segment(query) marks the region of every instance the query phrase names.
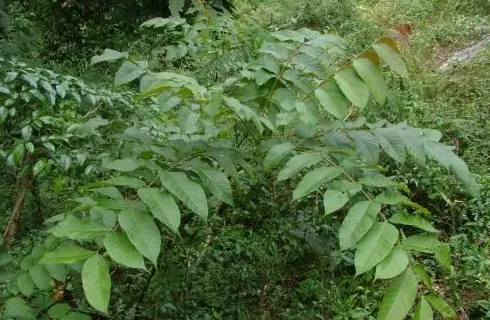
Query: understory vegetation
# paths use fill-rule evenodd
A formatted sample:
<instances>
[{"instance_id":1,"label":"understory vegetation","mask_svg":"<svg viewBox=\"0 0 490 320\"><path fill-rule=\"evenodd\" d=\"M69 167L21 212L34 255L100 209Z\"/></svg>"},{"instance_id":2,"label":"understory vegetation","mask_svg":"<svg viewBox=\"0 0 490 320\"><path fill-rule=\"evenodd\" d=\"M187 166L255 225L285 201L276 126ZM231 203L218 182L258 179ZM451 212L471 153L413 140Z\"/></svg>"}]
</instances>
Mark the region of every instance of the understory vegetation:
<instances>
[{"instance_id":1,"label":"understory vegetation","mask_svg":"<svg viewBox=\"0 0 490 320\"><path fill-rule=\"evenodd\" d=\"M0 253L0 319L291 319L423 319L490 319L490 52L488 46L466 62L447 63L455 52L490 37L490 3L486 0L254 0L84 1L68 0L0 1L0 223L2 230Z\"/></svg>"}]
</instances>

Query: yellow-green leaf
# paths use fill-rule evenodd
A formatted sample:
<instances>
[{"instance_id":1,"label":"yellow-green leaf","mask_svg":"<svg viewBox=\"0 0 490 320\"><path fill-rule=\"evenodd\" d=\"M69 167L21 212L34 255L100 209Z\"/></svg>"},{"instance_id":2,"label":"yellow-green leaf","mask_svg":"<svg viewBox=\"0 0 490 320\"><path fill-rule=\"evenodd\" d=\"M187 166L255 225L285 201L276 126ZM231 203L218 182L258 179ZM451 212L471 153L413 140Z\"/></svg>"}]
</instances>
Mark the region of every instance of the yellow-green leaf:
<instances>
[{"instance_id":1,"label":"yellow-green leaf","mask_svg":"<svg viewBox=\"0 0 490 320\"><path fill-rule=\"evenodd\" d=\"M429 303L422 297L420 301L415 310L414 319L415 320L433 320L433 312L431 307Z\"/></svg>"},{"instance_id":2,"label":"yellow-green leaf","mask_svg":"<svg viewBox=\"0 0 490 320\"><path fill-rule=\"evenodd\" d=\"M323 167L321 168L315 169L307 173L301 181L293 192L293 201L301 198L306 196L319 188L325 183L334 179L339 176L342 172L341 168L331 167Z\"/></svg>"},{"instance_id":3,"label":"yellow-green leaf","mask_svg":"<svg viewBox=\"0 0 490 320\"><path fill-rule=\"evenodd\" d=\"M404 320L411 308L417 295L418 281L409 267L400 275L392 280L386 292L380 305L377 320Z\"/></svg>"},{"instance_id":4,"label":"yellow-green leaf","mask_svg":"<svg viewBox=\"0 0 490 320\"><path fill-rule=\"evenodd\" d=\"M180 211L172 196L169 194L161 192L159 189L153 188L140 188L137 192L141 200L147 205L154 216L162 222L175 233L178 233L178 229L180 225L181 216L180 215Z\"/></svg>"},{"instance_id":5,"label":"yellow-green leaf","mask_svg":"<svg viewBox=\"0 0 490 320\"><path fill-rule=\"evenodd\" d=\"M399 233L397 228L387 222L379 222L374 224L367 234L362 238L358 244L355 255L355 259L356 276L370 270L384 260L391 252L398 238Z\"/></svg>"},{"instance_id":6,"label":"yellow-green leaf","mask_svg":"<svg viewBox=\"0 0 490 320\"><path fill-rule=\"evenodd\" d=\"M378 279L388 279L393 278L397 276L403 272L406 268L409 262L408 256L406 251L400 246L396 246L389 254L381 263L377 265L376 269L375 278Z\"/></svg>"},{"instance_id":7,"label":"yellow-green leaf","mask_svg":"<svg viewBox=\"0 0 490 320\"><path fill-rule=\"evenodd\" d=\"M343 119L347 116L348 112L348 108L349 102L344 95L338 86L336 82L330 81L315 90L315 95L319 102L322 107L333 116L338 119Z\"/></svg>"},{"instance_id":8,"label":"yellow-green leaf","mask_svg":"<svg viewBox=\"0 0 490 320\"><path fill-rule=\"evenodd\" d=\"M379 104L385 104L388 89L386 83L382 74L378 67L375 63L370 60L366 58L358 58L353 61L353 66L359 76L366 84L370 90L373 95L375 99Z\"/></svg>"},{"instance_id":9,"label":"yellow-green leaf","mask_svg":"<svg viewBox=\"0 0 490 320\"><path fill-rule=\"evenodd\" d=\"M203 189L200 185L192 181L182 172L169 172L159 171L159 177L161 182L164 187L177 198L183 202L186 206L200 216L201 218L206 219L208 215L208 208L207 199Z\"/></svg>"},{"instance_id":10,"label":"yellow-green leaf","mask_svg":"<svg viewBox=\"0 0 490 320\"><path fill-rule=\"evenodd\" d=\"M286 180L294 176L299 173L303 169L309 167L321 161L322 157L316 154L310 153L304 153L295 156L288 161L283 169L279 172L278 177L278 181Z\"/></svg>"},{"instance_id":11,"label":"yellow-green leaf","mask_svg":"<svg viewBox=\"0 0 490 320\"><path fill-rule=\"evenodd\" d=\"M108 306L110 298L111 282L109 271L109 264L100 254L96 254L84 263L81 274L83 290L87 299L91 306L100 311L107 314L108 312Z\"/></svg>"},{"instance_id":12,"label":"yellow-green leaf","mask_svg":"<svg viewBox=\"0 0 490 320\"><path fill-rule=\"evenodd\" d=\"M393 47L388 44L384 42L378 42L373 45L373 48L379 56L391 69L393 71L397 73L403 77L409 77L408 71L406 65L401 56Z\"/></svg>"},{"instance_id":13,"label":"yellow-green leaf","mask_svg":"<svg viewBox=\"0 0 490 320\"><path fill-rule=\"evenodd\" d=\"M339 238L341 250L345 250L352 247L367 233L374 223L381 208L381 205L372 201L363 201L357 203L350 208L339 230Z\"/></svg>"},{"instance_id":14,"label":"yellow-green leaf","mask_svg":"<svg viewBox=\"0 0 490 320\"><path fill-rule=\"evenodd\" d=\"M151 261L156 267L158 257L160 252L161 242L161 238L159 230L152 217L148 213L131 210L125 210L119 213L118 220L123 230L126 231L128 237L131 242L140 253Z\"/></svg>"},{"instance_id":15,"label":"yellow-green leaf","mask_svg":"<svg viewBox=\"0 0 490 320\"><path fill-rule=\"evenodd\" d=\"M108 234L103 238L103 243L110 257L115 261L128 267L133 268L137 268L141 269L146 270L143 258L142 256L130 241L126 234L113 232L113 233Z\"/></svg>"},{"instance_id":16,"label":"yellow-green leaf","mask_svg":"<svg viewBox=\"0 0 490 320\"><path fill-rule=\"evenodd\" d=\"M356 106L362 109L367 105L369 98L369 90L364 81L360 78L352 67L347 68L342 70L335 74L334 78L342 92L346 97L349 100Z\"/></svg>"}]
</instances>

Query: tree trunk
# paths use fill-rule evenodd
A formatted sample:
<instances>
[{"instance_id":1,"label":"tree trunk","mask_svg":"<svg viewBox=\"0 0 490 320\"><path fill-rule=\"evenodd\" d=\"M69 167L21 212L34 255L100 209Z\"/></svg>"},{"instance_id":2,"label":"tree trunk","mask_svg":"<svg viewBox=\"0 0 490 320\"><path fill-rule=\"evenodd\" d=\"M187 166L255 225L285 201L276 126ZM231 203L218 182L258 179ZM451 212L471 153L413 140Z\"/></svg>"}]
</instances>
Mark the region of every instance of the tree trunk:
<instances>
[{"instance_id":1,"label":"tree trunk","mask_svg":"<svg viewBox=\"0 0 490 320\"><path fill-rule=\"evenodd\" d=\"M14 237L18 231L20 227L21 218L25 203L26 196L31 184L32 177L30 174L27 176L22 176L18 178L18 191L16 196L15 201L14 207L9 221L4 231L2 239L2 245L9 245Z\"/></svg>"}]
</instances>

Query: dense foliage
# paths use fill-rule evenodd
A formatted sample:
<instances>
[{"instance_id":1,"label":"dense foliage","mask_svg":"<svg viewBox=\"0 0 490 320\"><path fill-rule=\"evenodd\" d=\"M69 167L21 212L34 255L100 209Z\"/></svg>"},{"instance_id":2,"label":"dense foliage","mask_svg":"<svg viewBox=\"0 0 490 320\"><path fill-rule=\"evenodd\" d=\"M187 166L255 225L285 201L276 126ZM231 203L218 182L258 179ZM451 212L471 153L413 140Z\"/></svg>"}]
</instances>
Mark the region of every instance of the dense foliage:
<instances>
[{"instance_id":1,"label":"dense foliage","mask_svg":"<svg viewBox=\"0 0 490 320\"><path fill-rule=\"evenodd\" d=\"M165 3L113 3L95 1L93 8L72 0L29 9L40 14L37 23L64 26L63 37L53 32L58 45L43 59L73 64L72 58L62 59L59 50L80 51L79 59L94 51L90 67L107 75L116 64L113 89L90 85L80 79L43 68L34 68L11 58L0 60L0 107L2 174L9 199L2 205L7 212L2 242L11 252L2 256L4 305L0 317L30 319L83 319L112 317L124 319L370 319L431 319L434 313L452 319L458 314L449 302L445 281L460 263L464 271L447 280L489 286L488 277L479 277L461 257L451 255L451 247L479 250L470 243L485 227L468 228L460 237L453 237L456 213L452 212L452 231L438 221L442 198L453 211L461 203L467 212L484 212L488 203L489 177L477 181L455 147L449 146L440 130L414 127L406 118L393 116L392 108L405 101L403 95L416 95L415 91L401 91L411 80L403 56L410 58L411 25L391 23L380 33L353 43L337 34L305 28L322 26L346 34L352 26L342 20L362 17L353 0L342 9L329 2L332 25L315 18L313 23L298 19L292 24L275 23L271 31L245 18L239 19L216 9L230 4L176 1ZM452 182L462 200L450 200L446 189L436 201L429 201L442 179ZM75 17L94 25L106 23L112 28L99 30L88 24L83 29ZM125 51L112 47L129 39L133 43ZM262 3L251 3L260 19ZM82 30L98 32L72 38ZM113 22L124 16L124 26ZM116 35L119 31L130 37L122 39ZM478 312L490 309L482 303ZM140 25L140 40L134 25ZM480 273L489 270L480 264Z\"/></svg>"}]
</instances>

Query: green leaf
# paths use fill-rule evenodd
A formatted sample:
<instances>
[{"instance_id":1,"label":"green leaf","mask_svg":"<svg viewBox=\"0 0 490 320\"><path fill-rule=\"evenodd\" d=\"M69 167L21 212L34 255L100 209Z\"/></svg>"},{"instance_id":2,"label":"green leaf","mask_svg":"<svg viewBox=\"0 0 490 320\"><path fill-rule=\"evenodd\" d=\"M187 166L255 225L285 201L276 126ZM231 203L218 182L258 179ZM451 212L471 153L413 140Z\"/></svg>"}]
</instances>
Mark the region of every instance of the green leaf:
<instances>
[{"instance_id":1,"label":"green leaf","mask_svg":"<svg viewBox=\"0 0 490 320\"><path fill-rule=\"evenodd\" d=\"M268 171L278 166L284 159L284 158L288 156L294 148L295 147L292 143L288 142L287 142L277 145L276 145L269 149L269 150L264 160L264 170Z\"/></svg>"},{"instance_id":2,"label":"green leaf","mask_svg":"<svg viewBox=\"0 0 490 320\"><path fill-rule=\"evenodd\" d=\"M397 228L386 222L379 222L374 224L367 234L362 238L358 244L355 256L355 260L356 276L368 271L381 262L390 254L398 238L399 233Z\"/></svg>"},{"instance_id":3,"label":"green leaf","mask_svg":"<svg viewBox=\"0 0 490 320\"><path fill-rule=\"evenodd\" d=\"M117 216L114 211L110 210L100 207L94 207L90 209L90 213L91 219L98 221L101 221L103 225L107 228L112 229L116 226L117 222Z\"/></svg>"},{"instance_id":4,"label":"green leaf","mask_svg":"<svg viewBox=\"0 0 490 320\"><path fill-rule=\"evenodd\" d=\"M138 78L147 72L146 71L146 70L135 64L131 62L127 61L125 61L117 72L115 76L114 82L116 86L117 86L128 83Z\"/></svg>"},{"instance_id":5,"label":"green leaf","mask_svg":"<svg viewBox=\"0 0 490 320\"><path fill-rule=\"evenodd\" d=\"M420 301L415 310L414 319L415 320L433 320L433 312L431 307L429 303L422 297Z\"/></svg>"},{"instance_id":6,"label":"green leaf","mask_svg":"<svg viewBox=\"0 0 490 320\"><path fill-rule=\"evenodd\" d=\"M447 146L443 144L434 142L425 142L425 148L426 152L436 161L451 172L455 174L464 184L468 192L474 197L478 197L480 192L480 187L474 178L471 174L465 162L460 158L452 151L452 147Z\"/></svg>"},{"instance_id":7,"label":"green leaf","mask_svg":"<svg viewBox=\"0 0 490 320\"><path fill-rule=\"evenodd\" d=\"M172 17L180 17L180 13L183 9L184 8L185 0L169 0L169 8Z\"/></svg>"},{"instance_id":8,"label":"green leaf","mask_svg":"<svg viewBox=\"0 0 490 320\"><path fill-rule=\"evenodd\" d=\"M140 161L141 160L127 159L119 159L121 160L116 160L111 162L106 165L106 168L115 170L123 172L128 172L133 171L140 167L141 166L145 164Z\"/></svg>"},{"instance_id":9,"label":"green leaf","mask_svg":"<svg viewBox=\"0 0 490 320\"><path fill-rule=\"evenodd\" d=\"M380 148L378 139L374 135L367 131L349 131L348 136L353 139L356 146L357 151L361 156L367 163L376 164L379 162L379 158Z\"/></svg>"},{"instance_id":10,"label":"green leaf","mask_svg":"<svg viewBox=\"0 0 490 320\"><path fill-rule=\"evenodd\" d=\"M321 187L325 183L334 179L342 173L342 169L334 167L321 167L313 170L307 173L301 181L293 192L293 201L304 197Z\"/></svg>"},{"instance_id":11,"label":"green leaf","mask_svg":"<svg viewBox=\"0 0 490 320\"><path fill-rule=\"evenodd\" d=\"M435 233L439 232L438 230L433 227L430 223L421 217L416 215L412 215L405 212L399 212L397 213L391 217L390 222L391 222L395 224L407 225L415 227L429 232L433 232Z\"/></svg>"},{"instance_id":12,"label":"green leaf","mask_svg":"<svg viewBox=\"0 0 490 320\"><path fill-rule=\"evenodd\" d=\"M71 244L64 244L55 250L44 254L39 263L46 264L55 264L62 263L71 264L81 260L84 260L94 255L95 251L88 250L82 247Z\"/></svg>"},{"instance_id":13,"label":"green leaf","mask_svg":"<svg viewBox=\"0 0 490 320\"><path fill-rule=\"evenodd\" d=\"M35 285L30 276L27 272L22 274L22 275L18 277L17 282L20 292L24 295L29 297L30 296L36 291Z\"/></svg>"},{"instance_id":14,"label":"green leaf","mask_svg":"<svg viewBox=\"0 0 490 320\"><path fill-rule=\"evenodd\" d=\"M133 268L146 269L142 255L137 250L130 241L126 235L127 234L113 232L105 236L103 240L104 247L105 247L110 257L115 261L128 267Z\"/></svg>"},{"instance_id":15,"label":"green leaf","mask_svg":"<svg viewBox=\"0 0 490 320\"><path fill-rule=\"evenodd\" d=\"M338 119L343 120L347 116L348 112L349 101L345 97L335 81L330 81L315 90L315 95L319 102L322 107L333 116Z\"/></svg>"},{"instance_id":16,"label":"green leaf","mask_svg":"<svg viewBox=\"0 0 490 320\"><path fill-rule=\"evenodd\" d=\"M158 257L160 252L161 242L161 238L159 230L152 217L147 213L130 210L125 210L120 213L118 219L122 228L127 234L130 241L142 255L149 259L156 267Z\"/></svg>"},{"instance_id":17,"label":"green leaf","mask_svg":"<svg viewBox=\"0 0 490 320\"><path fill-rule=\"evenodd\" d=\"M403 320L411 309L417 294L418 282L415 276L411 270L408 267L404 272L393 280L392 281L387 290L380 305L377 320Z\"/></svg>"},{"instance_id":18,"label":"green leaf","mask_svg":"<svg viewBox=\"0 0 490 320\"><path fill-rule=\"evenodd\" d=\"M398 134L397 129L393 128L381 128L372 130L372 132L379 140L380 145L387 154L396 161L402 163L405 161L406 152L405 149L405 143Z\"/></svg>"},{"instance_id":19,"label":"green leaf","mask_svg":"<svg viewBox=\"0 0 490 320\"><path fill-rule=\"evenodd\" d=\"M433 253L436 247L437 247L441 244L433 234L421 234L419 235L414 235L406 238L403 242L404 246L410 249L421 252L428 253Z\"/></svg>"},{"instance_id":20,"label":"green leaf","mask_svg":"<svg viewBox=\"0 0 490 320\"><path fill-rule=\"evenodd\" d=\"M97 254L84 262L81 274L83 289L87 300L91 306L100 311L107 314L108 312L108 307L110 296L111 284L111 280L109 272L109 264L101 255Z\"/></svg>"},{"instance_id":21,"label":"green leaf","mask_svg":"<svg viewBox=\"0 0 490 320\"><path fill-rule=\"evenodd\" d=\"M372 201L363 201L355 204L348 212L339 230L339 238L341 250L345 250L352 247L367 233L374 223L381 208L381 205Z\"/></svg>"},{"instance_id":22,"label":"green leaf","mask_svg":"<svg viewBox=\"0 0 490 320\"><path fill-rule=\"evenodd\" d=\"M436 259L437 260L445 267L449 270L451 270L451 254L449 244L442 244L434 248L434 251Z\"/></svg>"},{"instance_id":23,"label":"green leaf","mask_svg":"<svg viewBox=\"0 0 490 320\"><path fill-rule=\"evenodd\" d=\"M126 187L136 189L146 186L144 182L136 178L129 177L123 176L117 176L104 181L102 183L115 186Z\"/></svg>"},{"instance_id":24,"label":"green leaf","mask_svg":"<svg viewBox=\"0 0 490 320\"><path fill-rule=\"evenodd\" d=\"M369 90L368 88L361 78L360 78L352 67L347 68L342 70L335 74L334 77L339 87L345 96L356 106L362 109L366 106L369 99Z\"/></svg>"},{"instance_id":25,"label":"green leaf","mask_svg":"<svg viewBox=\"0 0 490 320\"><path fill-rule=\"evenodd\" d=\"M67 314L71 309L70 305L69 305L65 303L58 303L49 308L47 312L47 316L51 319L59 319L63 316Z\"/></svg>"},{"instance_id":26,"label":"green leaf","mask_svg":"<svg viewBox=\"0 0 490 320\"><path fill-rule=\"evenodd\" d=\"M453 308L445 301L443 299L432 293L427 295L426 294L425 298L442 316L450 318L456 318L456 314Z\"/></svg>"},{"instance_id":27,"label":"green leaf","mask_svg":"<svg viewBox=\"0 0 490 320\"><path fill-rule=\"evenodd\" d=\"M426 287L431 288L432 286L432 280L430 276L425 269L424 265L423 265L419 263L414 263L413 266L413 270L419 279L424 283Z\"/></svg>"},{"instance_id":28,"label":"green leaf","mask_svg":"<svg viewBox=\"0 0 490 320\"><path fill-rule=\"evenodd\" d=\"M364 185L372 187L386 187L395 186L396 182L385 176L384 175L376 174L377 175L372 175L364 176L358 181L363 185Z\"/></svg>"},{"instance_id":29,"label":"green leaf","mask_svg":"<svg viewBox=\"0 0 490 320\"><path fill-rule=\"evenodd\" d=\"M68 266L65 264L45 264L45 266L48 272L52 278L57 280L61 282L65 282L68 271Z\"/></svg>"},{"instance_id":30,"label":"green leaf","mask_svg":"<svg viewBox=\"0 0 490 320\"><path fill-rule=\"evenodd\" d=\"M172 196L168 194L162 192L158 189L154 188L140 188L137 192L141 200L147 205L154 216L162 222L175 233L178 233L178 230L180 223L181 218L179 209Z\"/></svg>"},{"instance_id":31,"label":"green leaf","mask_svg":"<svg viewBox=\"0 0 490 320\"><path fill-rule=\"evenodd\" d=\"M424 144L424 138L421 134L422 130L418 130L411 128L406 128L408 129L398 131L398 134L404 142L406 147L419 163L423 165L426 163L426 154Z\"/></svg>"},{"instance_id":32,"label":"green leaf","mask_svg":"<svg viewBox=\"0 0 490 320\"><path fill-rule=\"evenodd\" d=\"M16 297L8 299L5 303L3 307L2 318L8 319L11 318L27 320L35 320L36 316L33 309L31 309L23 299Z\"/></svg>"},{"instance_id":33,"label":"green leaf","mask_svg":"<svg viewBox=\"0 0 490 320\"><path fill-rule=\"evenodd\" d=\"M36 262L32 256L33 255L29 255L22 259L22 260L20 264L21 269L25 271L28 271L35 263Z\"/></svg>"},{"instance_id":34,"label":"green leaf","mask_svg":"<svg viewBox=\"0 0 490 320\"><path fill-rule=\"evenodd\" d=\"M323 202L325 210L325 214L330 214L344 207L350 199L349 195L345 192L333 189L330 189L325 192Z\"/></svg>"},{"instance_id":35,"label":"green leaf","mask_svg":"<svg viewBox=\"0 0 490 320\"><path fill-rule=\"evenodd\" d=\"M405 196L401 195L400 193L394 192L387 192L389 191L381 193L377 196L375 200L380 203L382 204L395 205L403 202L407 202L410 200Z\"/></svg>"},{"instance_id":36,"label":"green leaf","mask_svg":"<svg viewBox=\"0 0 490 320\"><path fill-rule=\"evenodd\" d=\"M232 190L230 182L226 176L221 170L209 167L199 168L197 172L203 183L211 192L217 199L231 206L234 205L233 201L233 197Z\"/></svg>"},{"instance_id":37,"label":"green leaf","mask_svg":"<svg viewBox=\"0 0 490 320\"><path fill-rule=\"evenodd\" d=\"M353 66L360 78L364 81L376 100L381 105L385 103L388 89L386 83L382 74L378 67L375 63L370 60L366 58L358 58L353 61Z\"/></svg>"},{"instance_id":38,"label":"green leaf","mask_svg":"<svg viewBox=\"0 0 490 320\"><path fill-rule=\"evenodd\" d=\"M396 246L389 254L381 263L377 265L376 269L375 278L378 279L388 279L396 277L404 271L408 265L409 262L407 252L400 246Z\"/></svg>"},{"instance_id":39,"label":"green leaf","mask_svg":"<svg viewBox=\"0 0 490 320\"><path fill-rule=\"evenodd\" d=\"M378 42L373 45L373 48L379 56L391 69L393 71L397 73L403 77L407 77L409 76L407 68L404 61L400 55L393 47L388 44L384 42Z\"/></svg>"},{"instance_id":40,"label":"green leaf","mask_svg":"<svg viewBox=\"0 0 490 320\"><path fill-rule=\"evenodd\" d=\"M21 131L22 136L25 141L29 141L32 135L33 130L31 126L29 125L25 126L24 126Z\"/></svg>"},{"instance_id":41,"label":"green leaf","mask_svg":"<svg viewBox=\"0 0 490 320\"><path fill-rule=\"evenodd\" d=\"M29 274L34 284L41 290L42 290L46 291L50 289L54 286L54 282L49 274L47 270L44 266L40 264L36 264L29 270Z\"/></svg>"},{"instance_id":42,"label":"green leaf","mask_svg":"<svg viewBox=\"0 0 490 320\"><path fill-rule=\"evenodd\" d=\"M82 313L74 312L72 312L60 318L60 320L91 320L90 316L87 315Z\"/></svg>"},{"instance_id":43,"label":"green leaf","mask_svg":"<svg viewBox=\"0 0 490 320\"><path fill-rule=\"evenodd\" d=\"M283 169L279 172L278 177L278 181L286 180L296 175L303 169L314 165L322 160L322 157L316 154L310 153L304 153L295 156L288 161Z\"/></svg>"},{"instance_id":44,"label":"green leaf","mask_svg":"<svg viewBox=\"0 0 490 320\"><path fill-rule=\"evenodd\" d=\"M182 172L169 172L159 171L159 177L162 184L167 190L180 200L190 209L204 219L206 219L208 215L208 206L206 196L201 186L198 184L192 181Z\"/></svg>"},{"instance_id":45,"label":"green leaf","mask_svg":"<svg viewBox=\"0 0 490 320\"><path fill-rule=\"evenodd\" d=\"M124 197L116 187L110 186L112 187L103 187L91 189L91 191L96 192L100 194L104 195L110 198L117 199L123 199Z\"/></svg>"},{"instance_id":46,"label":"green leaf","mask_svg":"<svg viewBox=\"0 0 490 320\"><path fill-rule=\"evenodd\" d=\"M111 230L94 221L90 219L80 219L73 217L69 217L49 230L50 233L59 238L66 237L70 239L82 240L91 239L105 234Z\"/></svg>"},{"instance_id":47,"label":"green leaf","mask_svg":"<svg viewBox=\"0 0 490 320\"><path fill-rule=\"evenodd\" d=\"M290 41L302 43L305 39L305 36L298 32L299 31L289 30L282 30L275 32L271 33L272 36L280 41Z\"/></svg>"},{"instance_id":48,"label":"green leaf","mask_svg":"<svg viewBox=\"0 0 490 320\"><path fill-rule=\"evenodd\" d=\"M356 194L362 190L362 185L358 183L353 182L343 179L334 180L331 184L332 189L344 192L350 196L351 197L355 196Z\"/></svg>"},{"instance_id":49,"label":"green leaf","mask_svg":"<svg viewBox=\"0 0 490 320\"><path fill-rule=\"evenodd\" d=\"M90 65L94 65L101 62L108 61L112 61L117 60L123 58L128 58L128 55L129 56L127 52L121 52L110 49L105 49L101 55L97 55L92 57L90 64Z\"/></svg>"}]
</instances>

